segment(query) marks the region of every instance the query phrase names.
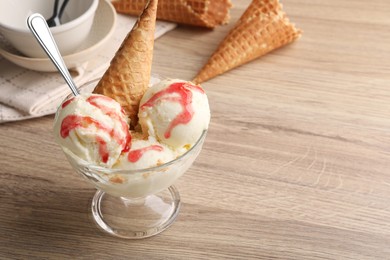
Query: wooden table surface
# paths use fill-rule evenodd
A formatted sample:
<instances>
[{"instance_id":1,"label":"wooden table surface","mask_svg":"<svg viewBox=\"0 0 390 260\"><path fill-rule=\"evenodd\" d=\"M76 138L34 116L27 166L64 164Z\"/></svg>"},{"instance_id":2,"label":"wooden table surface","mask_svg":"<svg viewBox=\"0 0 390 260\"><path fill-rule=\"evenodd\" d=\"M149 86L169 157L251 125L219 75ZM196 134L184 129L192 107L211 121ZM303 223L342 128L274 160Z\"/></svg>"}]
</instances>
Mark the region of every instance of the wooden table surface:
<instances>
[{"instance_id":1,"label":"wooden table surface","mask_svg":"<svg viewBox=\"0 0 390 260\"><path fill-rule=\"evenodd\" d=\"M0 125L0 259L303 259L390 259L390 2L386 0L330 0L324 1L284 0L284 7L291 20L305 32L297 42L205 83L211 107L212 117L208 135L201 154L192 167L176 184L181 194L183 203L178 219L169 229L154 237L136 241L124 240L107 235L99 230L92 221L89 206L95 189L72 170L60 148L54 141L52 131L53 116ZM211 31L181 26L155 42L153 72L171 77L191 79L250 2L246 1L235 1L230 24Z\"/></svg>"}]
</instances>

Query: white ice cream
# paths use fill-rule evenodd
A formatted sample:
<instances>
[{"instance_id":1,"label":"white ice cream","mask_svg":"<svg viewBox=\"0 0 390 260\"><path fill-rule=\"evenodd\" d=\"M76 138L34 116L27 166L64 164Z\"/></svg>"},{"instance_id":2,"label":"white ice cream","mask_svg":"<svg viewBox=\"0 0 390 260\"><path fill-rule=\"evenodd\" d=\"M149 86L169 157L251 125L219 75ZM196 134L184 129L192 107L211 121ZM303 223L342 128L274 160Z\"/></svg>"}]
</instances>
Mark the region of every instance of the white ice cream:
<instances>
[{"instance_id":1,"label":"white ice cream","mask_svg":"<svg viewBox=\"0 0 390 260\"><path fill-rule=\"evenodd\" d=\"M207 97L204 91L199 85L195 85L190 82L176 79L165 79L154 85L147 90L140 102L139 117L139 122L142 128L143 132L155 137L159 141L175 149L189 149L199 138L204 130L207 129L210 119L210 111Z\"/></svg>"},{"instance_id":2,"label":"white ice cream","mask_svg":"<svg viewBox=\"0 0 390 260\"><path fill-rule=\"evenodd\" d=\"M69 151L88 162L101 166L110 167L116 162L122 152L128 146L130 139L129 127L127 119L120 105L114 100L105 96L94 94L82 94L75 97L73 97L62 103L58 110L54 126L54 133L56 140L61 146L65 152Z\"/></svg>"},{"instance_id":3,"label":"white ice cream","mask_svg":"<svg viewBox=\"0 0 390 260\"><path fill-rule=\"evenodd\" d=\"M160 191L172 185L190 166L200 151L202 143L185 156L181 156L192 147L199 139L208 126L210 118L210 112L207 96L202 88L189 82L173 79L175 80L164 80L149 88L141 101L139 112L139 121L143 132L130 132L127 118L119 103L109 97L93 94L82 94L67 100L59 107L56 117L54 128L55 139L61 146L76 170L94 182L97 187L114 196L143 197ZM154 169L149 168L162 165L175 159L175 163ZM100 170L81 166L88 165L104 166Z\"/></svg>"},{"instance_id":4,"label":"white ice cream","mask_svg":"<svg viewBox=\"0 0 390 260\"><path fill-rule=\"evenodd\" d=\"M133 137L131 144L131 149L127 152L123 153L120 157L118 161L112 168L130 170L144 169L159 166L170 161L174 160L176 157L176 153L172 151L169 147L156 141L153 137L146 140L141 139L137 139Z\"/></svg>"}]
</instances>

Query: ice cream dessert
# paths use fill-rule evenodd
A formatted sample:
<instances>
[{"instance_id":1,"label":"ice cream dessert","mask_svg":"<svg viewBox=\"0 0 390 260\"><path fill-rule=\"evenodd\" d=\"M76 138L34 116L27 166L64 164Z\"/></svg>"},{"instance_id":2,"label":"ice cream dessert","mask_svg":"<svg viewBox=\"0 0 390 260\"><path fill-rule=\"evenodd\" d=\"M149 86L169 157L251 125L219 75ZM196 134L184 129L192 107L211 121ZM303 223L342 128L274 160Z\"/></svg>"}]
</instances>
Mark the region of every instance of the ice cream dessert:
<instances>
[{"instance_id":1,"label":"ice cream dessert","mask_svg":"<svg viewBox=\"0 0 390 260\"><path fill-rule=\"evenodd\" d=\"M210 119L210 111L207 97L203 88L190 82L177 79L164 79L150 86L154 33L157 5L157 0L150 0L136 24L127 36L113 58L108 69L94 87L93 94L84 94L65 100L58 109L54 126L54 134L57 141L76 170L93 181L98 188L116 196L140 197L160 191L168 187L185 172L199 153Z\"/></svg>"},{"instance_id":2,"label":"ice cream dessert","mask_svg":"<svg viewBox=\"0 0 390 260\"><path fill-rule=\"evenodd\" d=\"M129 129L128 119L120 104L113 99L99 94L84 94L69 98L62 103L58 109L57 116L54 126L54 133L56 140L63 148L65 152L69 151L84 161L108 168L135 170L144 169L161 165L175 159L190 149L208 127L210 119L210 113L207 96L201 86L183 80L165 79L148 89L140 102L139 121L142 131L137 132Z\"/></svg>"},{"instance_id":3,"label":"ice cream dessert","mask_svg":"<svg viewBox=\"0 0 390 260\"><path fill-rule=\"evenodd\" d=\"M110 234L124 238L145 238L161 232L172 224L180 209L180 196L173 183L187 171L199 154L206 136L210 115L207 97L201 86L187 81L166 79L151 86L151 64L154 36L154 30L157 8L157 0L149 0L144 11L133 28L124 40L101 79L92 81L81 87L81 91L94 87L93 93L82 94L66 99L58 108L54 124L54 133L56 140L60 145L73 169L94 184L97 189L91 204L92 215L97 225Z\"/></svg>"},{"instance_id":4,"label":"ice cream dessert","mask_svg":"<svg viewBox=\"0 0 390 260\"><path fill-rule=\"evenodd\" d=\"M58 109L54 126L55 139L78 172L94 181L97 187L114 196L140 197L160 191L172 185L189 167L200 151L201 146L195 147L199 140L203 141L210 119L210 114L207 97L203 89L199 86L186 81L166 79L148 89L141 101L139 110L141 127L136 127L138 131L130 130L127 117L118 102L106 96L95 94L82 94L65 100Z\"/></svg>"},{"instance_id":5,"label":"ice cream dessert","mask_svg":"<svg viewBox=\"0 0 390 260\"><path fill-rule=\"evenodd\" d=\"M84 160L94 164L106 167L111 167L118 159L122 152L128 151L131 140L131 136L129 130L128 120L121 106L114 100L106 96L94 94L83 94L68 99L63 102L58 109L56 122L54 126L54 135L57 142L66 150L70 151L75 155Z\"/></svg>"},{"instance_id":6,"label":"ice cream dessert","mask_svg":"<svg viewBox=\"0 0 390 260\"><path fill-rule=\"evenodd\" d=\"M141 197L158 192L172 185L190 166L200 151L201 147L198 143L203 142L210 118L210 113L206 94L200 86L185 81L166 79L149 88L146 92L140 104L140 123L145 123L146 127L136 127L138 131L130 130L127 117L118 102L106 96L95 94L82 94L65 100L58 108L54 125L54 137L75 169L84 176L93 181L98 188L114 196Z\"/></svg>"}]
</instances>

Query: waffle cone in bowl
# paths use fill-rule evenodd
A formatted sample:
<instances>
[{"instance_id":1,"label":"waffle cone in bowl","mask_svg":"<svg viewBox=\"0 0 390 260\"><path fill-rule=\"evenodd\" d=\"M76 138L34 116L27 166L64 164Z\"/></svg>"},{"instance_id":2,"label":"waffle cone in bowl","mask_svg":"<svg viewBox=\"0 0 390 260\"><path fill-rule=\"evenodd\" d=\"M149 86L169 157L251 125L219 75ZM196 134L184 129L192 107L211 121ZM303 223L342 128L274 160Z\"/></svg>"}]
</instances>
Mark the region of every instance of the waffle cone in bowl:
<instances>
[{"instance_id":1,"label":"waffle cone in bowl","mask_svg":"<svg viewBox=\"0 0 390 260\"><path fill-rule=\"evenodd\" d=\"M165 20L190 25L211 28L215 28L216 26L228 23L230 18L229 11L232 6L230 0L160 0L158 5L157 16L158 19ZM121 13L133 15L139 15L147 0L113 0L112 3L117 11Z\"/></svg>"},{"instance_id":2,"label":"waffle cone in bowl","mask_svg":"<svg viewBox=\"0 0 390 260\"><path fill-rule=\"evenodd\" d=\"M249 6L233 28L224 39L194 79L193 82L199 84L225 72L255 59L262 56L271 51L292 42L296 39L300 37L302 32L293 25L289 20L286 15L282 10L282 6L278 0L253 0Z\"/></svg>"},{"instance_id":3,"label":"waffle cone in bowl","mask_svg":"<svg viewBox=\"0 0 390 260\"><path fill-rule=\"evenodd\" d=\"M92 93L105 95L115 99L122 107L131 120L130 123L132 127L135 127L138 121L138 115L139 103L146 90L149 86L151 72L153 51L156 16L158 0L150 0L146 5L144 10L135 25L123 41L120 47L117 51L108 68Z\"/></svg>"}]
</instances>

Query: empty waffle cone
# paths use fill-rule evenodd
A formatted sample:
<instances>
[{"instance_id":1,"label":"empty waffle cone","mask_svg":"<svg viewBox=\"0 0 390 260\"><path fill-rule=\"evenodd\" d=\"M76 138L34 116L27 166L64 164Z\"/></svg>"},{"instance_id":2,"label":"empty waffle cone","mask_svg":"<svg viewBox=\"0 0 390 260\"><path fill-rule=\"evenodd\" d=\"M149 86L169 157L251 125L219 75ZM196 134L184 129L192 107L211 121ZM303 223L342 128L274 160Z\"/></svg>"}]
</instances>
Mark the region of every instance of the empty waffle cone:
<instances>
[{"instance_id":1,"label":"empty waffle cone","mask_svg":"<svg viewBox=\"0 0 390 260\"><path fill-rule=\"evenodd\" d=\"M111 61L109 67L93 91L95 93L104 95L112 98L119 102L122 107L131 120L130 123L132 127L135 127L138 121L137 115L139 107L139 103L146 90L149 86L152 62L157 4L158 0L150 0L133 28L125 38L120 47Z\"/></svg>"},{"instance_id":2,"label":"empty waffle cone","mask_svg":"<svg viewBox=\"0 0 390 260\"><path fill-rule=\"evenodd\" d=\"M227 71L260 57L269 52L290 43L300 37L301 33L288 19L282 9L282 7L278 0L254 0L247 9L238 21L234 28L227 35L205 65L192 81L198 84L208 80Z\"/></svg>"},{"instance_id":3,"label":"empty waffle cone","mask_svg":"<svg viewBox=\"0 0 390 260\"><path fill-rule=\"evenodd\" d=\"M211 28L228 23L230 18L229 11L232 6L230 0L160 0L158 4L157 17L159 19L190 25ZM117 11L124 14L137 15L141 12L146 0L113 0L112 3Z\"/></svg>"}]
</instances>

